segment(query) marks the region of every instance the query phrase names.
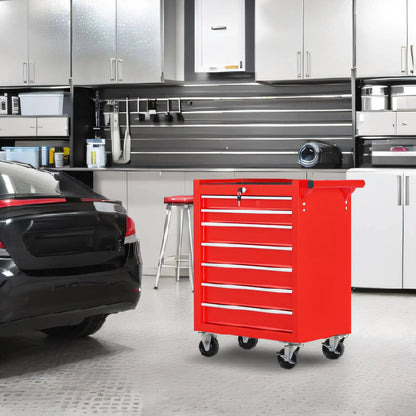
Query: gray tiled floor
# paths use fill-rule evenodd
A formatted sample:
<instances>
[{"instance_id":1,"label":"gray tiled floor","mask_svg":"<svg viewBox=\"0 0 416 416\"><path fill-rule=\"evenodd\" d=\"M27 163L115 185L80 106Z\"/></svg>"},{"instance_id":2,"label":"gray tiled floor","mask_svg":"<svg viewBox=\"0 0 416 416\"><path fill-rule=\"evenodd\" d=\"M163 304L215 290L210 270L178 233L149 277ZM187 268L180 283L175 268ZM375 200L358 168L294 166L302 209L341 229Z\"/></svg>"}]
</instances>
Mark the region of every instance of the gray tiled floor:
<instances>
[{"instance_id":1,"label":"gray tiled floor","mask_svg":"<svg viewBox=\"0 0 416 416\"><path fill-rule=\"evenodd\" d=\"M109 317L103 328L93 337L78 341L66 342L54 340L37 333L23 334L15 338L0 338L0 416L135 415L155 416L162 415L196 416L219 415L366 415L414 415L416 406L416 295L402 294L353 293L353 334L345 342L345 355L337 361L328 360L322 355L320 341L306 344L300 352L297 366L291 370L284 370L277 364L275 353L283 344L262 339L254 350L246 351L239 348L235 337L219 336L220 352L213 358L202 357L198 350L199 335L193 332L192 295L186 278L177 283L171 278L161 278L159 291L152 290L153 278L145 277L142 299L137 310Z\"/></svg>"}]
</instances>

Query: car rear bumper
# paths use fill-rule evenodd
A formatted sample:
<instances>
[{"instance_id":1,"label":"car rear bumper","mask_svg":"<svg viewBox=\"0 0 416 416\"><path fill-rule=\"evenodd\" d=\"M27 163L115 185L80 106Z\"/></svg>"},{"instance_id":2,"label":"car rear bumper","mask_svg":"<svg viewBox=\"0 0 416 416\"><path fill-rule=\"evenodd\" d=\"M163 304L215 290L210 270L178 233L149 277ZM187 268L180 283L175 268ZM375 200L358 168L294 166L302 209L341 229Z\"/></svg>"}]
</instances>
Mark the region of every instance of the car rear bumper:
<instances>
[{"instance_id":1,"label":"car rear bumper","mask_svg":"<svg viewBox=\"0 0 416 416\"><path fill-rule=\"evenodd\" d=\"M76 325L87 317L95 315L115 313L135 308L141 296L141 288L142 266L139 243L128 244L126 260L123 266L107 271L93 272L82 274L68 275L38 276L28 275L18 269L11 259L1 258L0 263L0 335L8 335L27 330L39 330L57 326Z\"/></svg>"}]
</instances>

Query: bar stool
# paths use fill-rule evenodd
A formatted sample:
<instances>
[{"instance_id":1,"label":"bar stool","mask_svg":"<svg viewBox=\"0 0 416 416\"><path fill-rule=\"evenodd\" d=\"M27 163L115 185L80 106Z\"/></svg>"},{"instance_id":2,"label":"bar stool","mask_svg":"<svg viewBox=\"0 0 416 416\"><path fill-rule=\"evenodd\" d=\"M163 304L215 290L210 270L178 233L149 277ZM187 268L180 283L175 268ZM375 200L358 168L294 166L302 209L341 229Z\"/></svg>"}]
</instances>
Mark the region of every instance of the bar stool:
<instances>
[{"instance_id":1,"label":"bar stool","mask_svg":"<svg viewBox=\"0 0 416 416\"><path fill-rule=\"evenodd\" d=\"M176 196L171 196L163 198L166 205L166 211L163 236L159 259L155 283L154 289L158 289L159 280L162 267L172 267L176 268L176 280L179 281L180 271L181 268L188 268L189 278L192 290L193 292L193 241L192 234L191 209L193 206L193 196L185 195L180 195ZM176 257L165 257L165 252L168 236L173 206L174 206L180 209L180 221L179 232L176 250ZM184 260L181 252L182 248L183 235L184 217L185 212L188 219L188 232L190 251ZM165 261L172 258L176 261L176 266L166 265ZM182 266L183 262L187 265Z\"/></svg>"}]
</instances>

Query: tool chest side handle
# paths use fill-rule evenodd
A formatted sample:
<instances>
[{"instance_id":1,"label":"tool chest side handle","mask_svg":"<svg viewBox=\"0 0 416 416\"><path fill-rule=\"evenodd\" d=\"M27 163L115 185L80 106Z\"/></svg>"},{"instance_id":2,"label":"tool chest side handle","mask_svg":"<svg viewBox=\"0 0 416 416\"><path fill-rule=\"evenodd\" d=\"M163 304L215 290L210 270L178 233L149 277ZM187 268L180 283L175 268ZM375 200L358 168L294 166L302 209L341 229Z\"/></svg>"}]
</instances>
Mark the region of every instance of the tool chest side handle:
<instances>
[{"instance_id":1,"label":"tool chest side handle","mask_svg":"<svg viewBox=\"0 0 416 416\"><path fill-rule=\"evenodd\" d=\"M365 180L346 180L338 181L328 180L320 181L316 181L308 180L306 186L310 189L319 189L342 188L362 188L365 184Z\"/></svg>"}]
</instances>

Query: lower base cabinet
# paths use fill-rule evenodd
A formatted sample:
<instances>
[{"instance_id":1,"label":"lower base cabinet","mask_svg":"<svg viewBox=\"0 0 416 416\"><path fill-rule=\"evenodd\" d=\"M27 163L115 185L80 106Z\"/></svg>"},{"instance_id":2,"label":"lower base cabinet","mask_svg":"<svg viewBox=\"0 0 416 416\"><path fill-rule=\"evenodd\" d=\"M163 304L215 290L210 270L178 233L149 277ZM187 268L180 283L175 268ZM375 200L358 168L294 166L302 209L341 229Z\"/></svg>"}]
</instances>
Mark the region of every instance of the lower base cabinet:
<instances>
[{"instance_id":1,"label":"lower base cabinet","mask_svg":"<svg viewBox=\"0 0 416 416\"><path fill-rule=\"evenodd\" d=\"M352 196L352 287L363 288L404 289L416 289L416 172L411 170L395 169L352 169L347 172L347 179L363 179L366 183L364 188L356 190Z\"/></svg>"}]
</instances>

